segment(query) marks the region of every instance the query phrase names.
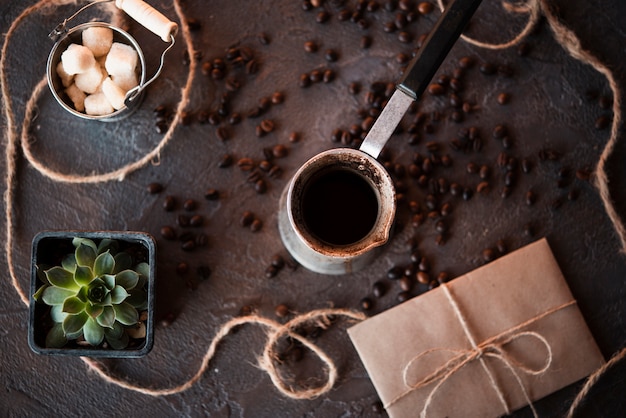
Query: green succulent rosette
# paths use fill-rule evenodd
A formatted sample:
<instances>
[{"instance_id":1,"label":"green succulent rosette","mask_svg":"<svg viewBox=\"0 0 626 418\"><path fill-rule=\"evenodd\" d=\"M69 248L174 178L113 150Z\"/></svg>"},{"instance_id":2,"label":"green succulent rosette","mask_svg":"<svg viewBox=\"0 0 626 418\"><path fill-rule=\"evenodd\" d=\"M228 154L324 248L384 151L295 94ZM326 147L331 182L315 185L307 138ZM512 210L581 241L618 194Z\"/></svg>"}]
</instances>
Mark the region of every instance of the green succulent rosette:
<instances>
[{"instance_id":1,"label":"green succulent rosette","mask_svg":"<svg viewBox=\"0 0 626 418\"><path fill-rule=\"evenodd\" d=\"M132 257L126 252L116 252L120 245L116 240L102 239L97 246L93 240L75 237L72 241L76 252L68 254L62 261L61 265L46 269L38 265L38 276L44 283L33 296L37 302L42 302L50 306L50 315L54 324L46 337L46 346L52 348L62 348L68 341L82 338L92 346L99 346L106 340L109 346L115 349L123 349L128 346L130 338L127 329L139 324L139 312L147 309L148 301L145 287L149 274L149 264L141 263L134 266Z\"/></svg>"}]
</instances>

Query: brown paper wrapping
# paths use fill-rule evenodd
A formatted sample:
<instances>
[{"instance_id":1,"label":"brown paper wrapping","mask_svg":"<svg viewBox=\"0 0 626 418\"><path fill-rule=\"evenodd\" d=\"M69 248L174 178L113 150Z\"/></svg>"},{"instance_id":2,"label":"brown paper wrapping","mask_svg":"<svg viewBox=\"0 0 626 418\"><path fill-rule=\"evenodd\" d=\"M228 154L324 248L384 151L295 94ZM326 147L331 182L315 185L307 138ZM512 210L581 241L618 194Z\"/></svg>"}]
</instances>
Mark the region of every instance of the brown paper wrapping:
<instances>
[{"instance_id":1,"label":"brown paper wrapping","mask_svg":"<svg viewBox=\"0 0 626 418\"><path fill-rule=\"evenodd\" d=\"M602 365L604 360L573 298L546 240L542 239L433 290L351 327L348 333L390 417L494 417L509 413L583 378Z\"/></svg>"}]
</instances>

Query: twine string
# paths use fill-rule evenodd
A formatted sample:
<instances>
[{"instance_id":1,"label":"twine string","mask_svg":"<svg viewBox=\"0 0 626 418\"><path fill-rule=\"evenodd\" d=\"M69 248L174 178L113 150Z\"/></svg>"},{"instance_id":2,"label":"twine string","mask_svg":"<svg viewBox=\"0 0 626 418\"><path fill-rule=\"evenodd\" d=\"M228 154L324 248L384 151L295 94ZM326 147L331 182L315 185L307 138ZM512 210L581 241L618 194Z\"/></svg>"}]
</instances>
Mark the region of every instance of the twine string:
<instances>
[{"instance_id":1,"label":"twine string","mask_svg":"<svg viewBox=\"0 0 626 418\"><path fill-rule=\"evenodd\" d=\"M353 321L360 321L365 319L364 314L348 310L327 308L311 311L297 316L286 323L282 324L264 317L253 315L233 318L222 325L213 338L204 356L198 369L194 375L181 384L170 388L158 389L143 387L106 373L104 367L94 359L86 357L80 357L89 368L106 381L126 389L154 397L165 396L180 393L190 388L203 376L216 352L219 344L232 330L246 324L260 325L267 328L263 357L259 358L259 367L266 372L277 389L285 396L292 399L313 399L329 391L335 383L338 373L333 361L324 351L304 337L295 332L300 326L307 323L328 324L331 317L343 317ZM324 364L326 371L326 380L324 384L318 387L308 388L298 388L288 382L287 378L280 373L275 366L277 355L275 346L281 339L287 337L296 339L317 356Z\"/></svg>"}]
</instances>

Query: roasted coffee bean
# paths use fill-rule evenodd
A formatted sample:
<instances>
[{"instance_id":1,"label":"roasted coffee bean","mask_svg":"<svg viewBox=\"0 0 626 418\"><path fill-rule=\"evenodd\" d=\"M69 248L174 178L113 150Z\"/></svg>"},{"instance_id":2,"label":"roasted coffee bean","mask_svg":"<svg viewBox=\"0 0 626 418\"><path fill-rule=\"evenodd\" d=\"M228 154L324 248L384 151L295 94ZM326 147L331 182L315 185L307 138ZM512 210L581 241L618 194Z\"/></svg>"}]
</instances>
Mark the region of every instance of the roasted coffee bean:
<instances>
[{"instance_id":1,"label":"roasted coffee bean","mask_svg":"<svg viewBox=\"0 0 626 418\"><path fill-rule=\"evenodd\" d=\"M371 299L367 297L363 298L362 298L359 303L360 308L365 311L369 310L373 307L373 303Z\"/></svg>"},{"instance_id":2,"label":"roasted coffee bean","mask_svg":"<svg viewBox=\"0 0 626 418\"><path fill-rule=\"evenodd\" d=\"M405 291L401 291L403 292L398 293L396 297L397 302L402 303L410 299L411 297L410 292Z\"/></svg>"},{"instance_id":3,"label":"roasted coffee bean","mask_svg":"<svg viewBox=\"0 0 626 418\"><path fill-rule=\"evenodd\" d=\"M521 162L522 171L527 174L531 172L532 168L532 164L530 160L528 158L524 158Z\"/></svg>"},{"instance_id":4,"label":"roasted coffee bean","mask_svg":"<svg viewBox=\"0 0 626 418\"><path fill-rule=\"evenodd\" d=\"M481 181L476 187L476 192L480 194L485 194L489 192L490 190L490 186L488 181Z\"/></svg>"},{"instance_id":5,"label":"roasted coffee bean","mask_svg":"<svg viewBox=\"0 0 626 418\"><path fill-rule=\"evenodd\" d=\"M369 49L372 45L373 42L371 37L366 35L364 36L362 36L360 40L360 45L361 49Z\"/></svg>"},{"instance_id":6,"label":"roasted coffee bean","mask_svg":"<svg viewBox=\"0 0 626 418\"><path fill-rule=\"evenodd\" d=\"M163 134L167 131L169 126L167 122L163 121L159 122L158 121L155 125L156 131L158 134Z\"/></svg>"},{"instance_id":7,"label":"roasted coffee bean","mask_svg":"<svg viewBox=\"0 0 626 418\"><path fill-rule=\"evenodd\" d=\"M418 265L418 269L421 271L428 272L430 269L430 264L429 259L423 256L423 257L420 258Z\"/></svg>"},{"instance_id":8,"label":"roasted coffee bean","mask_svg":"<svg viewBox=\"0 0 626 418\"><path fill-rule=\"evenodd\" d=\"M441 284L444 283L448 282L450 279L449 275L447 272L443 271L439 273L437 277L437 282Z\"/></svg>"},{"instance_id":9,"label":"roasted coffee bean","mask_svg":"<svg viewBox=\"0 0 626 418\"><path fill-rule=\"evenodd\" d=\"M474 60L472 57L468 56L463 56L465 57L460 58L458 63L460 68L464 69L468 69L474 66Z\"/></svg>"},{"instance_id":10,"label":"roasted coffee bean","mask_svg":"<svg viewBox=\"0 0 626 418\"><path fill-rule=\"evenodd\" d=\"M198 227L203 225L204 221L204 219L202 215L195 215L191 217L189 221L189 225L193 227Z\"/></svg>"},{"instance_id":11,"label":"roasted coffee bean","mask_svg":"<svg viewBox=\"0 0 626 418\"><path fill-rule=\"evenodd\" d=\"M440 220L436 222L435 227L436 231L440 233L444 233L448 231L448 227L445 221L441 220Z\"/></svg>"},{"instance_id":12,"label":"roasted coffee bean","mask_svg":"<svg viewBox=\"0 0 626 418\"><path fill-rule=\"evenodd\" d=\"M416 278L417 282L423 284L428 284L430 281L430 276L427 272L423 271L419 271L418 273L417 271Z\"/></svg>"},{"instance_id":13,"label":"roasted coffee bean","mask_svg":"<svg viewBox=\"0 0 626 418\"><path fill-rule=\"evenodd\" d=\"M322 80L324 83L328 83L332 82L335 78L335 72L331 69L327 69L323 72L323 76Z\"/></svg>"},{"instance_id":14,"label":"roasted coffee bean","mask_svg":"<svg viewBox=\"0 0 626 418\"><path fill-rule=\"evenodd\" d=\"M613 104L613 99L610 97L605 96L601 96L598 101L599 107L606 110L611 108Z\"/></svg>"},{"instance_id":15,"label":"roasted coffee bean","mask_svg":"<svg viewBox=\"0 0 626 418\"><path fill-rule=\"evenodd\" d=\"M266 267L265 272L265 277L267 278L271 278L275 277L278 273L279 271L275 266L271 265L270 265Z\"/></svg>"},{"instance_id":16,"label":"roasted coffee bean","mask_svg":"<svg viewBox=\"0 0 626 418\"><path fill-rule=\"evenodd\" d=\"M511 187L510 186L506 186L502 188L501 193L501 198L506 198L510 195L511 191Z\"/></svg>"},{"instance_id":17,"label":"roasted coffee bean","mask_svg":"<svg viewBox=\"0 0 626 418\"><path fill-rule=\"evenodd\" d=\"M250 229L252 232L256 232L260 231L263 225L263 223L260 219L256 218L258 219L254 219L250 225Z\"/></svg>"},{"instance_id":18,"label":"roasted coffee bean","mask_svg":"<svg viewBox=\"0 0 626 418\"><path fill-rule=\"evenodd\" d=\"M534 237L535 235L535 228L529 223L525 225L524 226L524 234L529 237Z\"/></svg>"},{"instance_id":19,"label":"roasted coffee bean","mask_svg":"<svg viewBox=\"0 0 626 418\"><path fill-rule=\"evenodd\" d=\"M501 239L496 242L496 248L500 256L501 255L505 255L508 251L507 245L503 239Z\"/></svg>"},{"instance_id":20,"label":"roasted coffee bean","mask_svg":"<svg viewBox=\"0 0 626 418\"><path fill-rule=\"evenodd\" d=\"M195 241L193 240L189 240L182 243L181 248L185 251L191 251L195 249L196 247Z\"/></svg>"},{"instance_id":21,"label":"roasted coffee bean","mask_svg":"<svg viewBox=\"0 0 626 418\"><path fill-rule=\"evenodd\" d=\"M471 188L467 187L466 186L463 190L462 195L463 200L467 201L471 199L473 196L473 192Z\"/></svg>"},{"instance_id":22,"label":"roasted coffee bean","mask_svg":"<svg viewBox=\"0 0 626 418\"><path fill-rule=\"evenodd\" d=\"M219 191L213 188L210 188L206 190L204 194L205 199L210 200L218 200L219 198Z\"/></svg>"},{"instance_id":23,"label":"roasted coffee bean","mask_svg":"<svg viewBox=\"0 0 626 418\"><path fill-rule=\"evenodd\" d=\"M163 226L160 231L162 237L168 240L172 240L176 239L176 233L174 229L170 226Z\"/></svg>"},{"instance_id":24,"label":"roasted coffee bean","mask_svg":"<svg viewBox=\"0 0 626 418\"><path fill-rule=\"evenodd\" d=\"M594 125L597 130L602 130L608 127L611 122L611 118L605 115L602 115L597 118Z\"/></svg>"},{"instance_id":25,"label":"roasted coffee bean","mask_svg":"<svg viewBox=\"0 0 626 418\"><path fill-rule=\"evenodd\" d=\"M484 180L489 178L490 174L490 167L486 165L482 165L480 168L478 173L480 178Z\"/></svg>"},{"instance_id":26,"label":"roasted coffee bean","mask_svg":"<svg viewBox=\"0 0 626 418\"><path fill-rule=\"evenodd\" d=\"M501 139L508 135L508 128L504 125L501 124L494 127L492 134L493 138L497 139Z\"/></svg>"},{"instance_id":27,"label":"roasted coffee bean","mask_svg":"<svg viewBox=\"0 0 626 418\"><path fill-rule=\"evenodd\" d=\"M219 140L223 142L228 140L229 138L230 140L230 133L228 129L225 127L222 126L218 127L216 131L216 135Z\"/></svg>"},{"instance_id":28,"label":"roasted coffee bean","mask_svg":"<svg viewBox=\"0 0 626 418\"><path fill-rule=\"evenodd\" d=\"M413 286L413 282L412 281L409 277L405 276L398 281L401 290L405 291L409 291L411 290Z\"/></svg>"},{"instance_id":29,"label":"roasted coffee bean","mask_svg":"<svg viewBox=\"0 0 626 418\"><path fill-rule=\"evenodd\" d=\"M192 211L196 209L197 207L197 203L195 200L191 199L186 199L183 204L183 208L187 211Z\"/></svg>"},{"instance_id":30,"label":"roasted coffee bean","mask_svg":"<svg viewBox=\"0 0 626 418\"><path fill-rule=\"evenodd\" d=\"M516 182L516 176L514 172L513 171L509 171L505 174L504 181L505 186L510 187L514 186Z\"/></svg>"},{"instance_id":31,"label":"roasted coffee bean","mask_svg":"<svg viewBox=\"0 0 626 418\"><path fill-rule=\"evenodd\" d=\"M276 316L280 318L283 318L289 315L290 311L289 307L285 304L280 304L276 306L274 311Z\"/></svg>"},{"instance_id":32,"label":"roasted coffee bean","mask_svg":"<svg viewBox=\"0 0 626 418\"><path fill-rule=\"evenodd\" d=\"M322 24L326 23L330 18L330 13L329 13L325 11L320 11L316 16L316 22Z\"/></svg>"},{"instance_id":33,"label":"roasted coffee bean","mask_svg":"<svg viewBox=\"0 0 626 418\"><path fill-rule=\"evenodd\" d=\"M242 171L251 171L255 166L254 161L250 158L245 157L238 160L237 165Z\"/></svg>"},{"instance_id":34,"label":"roasted coffee bean","mask_svg":"<svg viewBox=\"0 0 626 418\"><path fill-rule=\"evenodd\" d=\"M229 154L223 154L218 163L218 167L221 168L225 168L230 167L233 163L233 157Z\"/></svg>"},{"instance_id":35,"label":"roasted coffee bean","mask_svg":"<svg viewBox=\"0 0 626 418\"><path fill-rule=\"evenodd\" d=\"M182 227L185 227L190 226L190 217L184 214L179 214L176 220L178 225Z\"/></svg>"},{"instance_id":36,"label":"roasted coffee bean","mask_svg":"<svg viewBox=\"0 0 626 418\"><path fill-rule=\"evenodd\" d=\"M427 15L431 13L434 9L434 7L432 3L428 1L423 1L418 4L418 9L419 13L423 15Z\"/></svg>"},{"instance_id":37,"label":"roasted coffee bean","mask_svg":"<svg viewBox=\"0 0 626 418\"><path fill-rule=\"evenodd\" d=\"M483 259L486 263L488 263L496 259L496 252L491 248L487 248L482 251L482 255Z\"/></svg>"},{"instance_id":38,"label":"roasted coffee bean","mask_svg":"<svg viewBox=\"0 0 626 418\"><path fill-rule=\"evenodd\" d=\"M576 170L576 178L583 181L588 181L591 177L591 170L590 170L587 168L584 168Z\"/></svg>"},{"instance_id":39,"label":"roasted coffee bean","mask_svg":"<svg viewBox=\"0 0 626 418\"><path fill-rule=\"evenodd\" d=\"M259 33L258 35L257 33L257 38L262 45L269 45L271 41L269 37L266 33Z\"/></svg>"},{"instance_id":40,"label":"roasted coffee bean","mask_svg":"<svg viewBox=\"0 0 626 418\"><path fill-rule=\"evenodd\" d=\"M284 258L281 255L277 254L273 256L272 255L271 262L270 260L271 265L275 267L280 270L280 269L284 268L285 264Z\"/></svg>"},{"instance_id":41,"label":"roasted coffee bean","mask_svg":"<svg viewBox=\"0 0 626 418\"><path fill-rule=\"evenodd\" d=\"M317 70L312 70L309 75L309 78L312 83L318 83L322 81L323 77L323 72L320 70L315 69Z\"/></svg>"},{"instance_id":42,"label":"roasted coffee bean","mask_svg":"<svg viewBox=\"0 0 626 418\"><path fill-rule=\"evenodd\" d=\"M201 247L203 247L207 245L208 243L208 237L207 235L203 233L200 233L196 235L195 240L196 246Z\"/></svg>"},{"instance_id":43,"label":"roasted coffee bean","mask_svg":"<svg viewBox=\"0 0 626 418\"><path fill-rule=\"evenodd\" d=\"M250 211L244 211L240 219L240 225L244 227L247 227L251 225L255 218L254 214Z\"/></svg>"},{"instance_id":44,"label":"roasted coffee bean","mask_svg":"<svg viewBox=\"0 0 626 418\"><path fill-rule=\"evenodd\" d=\"M314 41L306 41L304 44L304 50L309 53L313 53L318 51L318 44Z\"/></svg>"},{"instance_id":45,"label":"roasted coffee bean","mask_svg":"<svg viewBox=\"0 0 626 418\"><path fill-rule=\"evenodd\" d=\"M150 194L156 194L160 193L163 189L163 188L162 184L154 182L148 185L147 189Z\"/></svg>"},{"instance_id":46,"label":"roasted coffee bean","mask_svg":"<svg viewBox=\"0 0 626 418\"><path fill-rule=\"evenodd\" d=\"M334 62L338 60L339 56L338 52L336 50L332 49L327 49L324 53L324 58L329 62Z\"/></svg>"},{"instance_id":47,"label":"roasted coffee bean","mask_svg":"<svg viewBox=\"0 0 626 418\"><path fill-rule=\"evenodd\" d=\"M187 274L189 270L189 265L185 262L181 262L177 264L176 269L177 274L182 276L183 275Z\"/></svg>"},{"instance_id":48,"label":"roasted coffee bean","mask_svg":"<svg viewBox=\"0 0 626 418\"><path fill-rule=\"evenodd\" d=\"M482 62L479 68L480 72L486 75L491 75L495 74L497 69L495 65L489 62Z\"/></svg>"},{"instance_id":49,"label":"roasted coffee bean","mask_svg":"<svg viewBox=\"0 0 626 418\"><path fill-rule=\"evenodd\" d=\"M517 50L517 54L521 57L524 57L529 55L532 49L531 45L529 43L525 42L521 42L518 46Z\"/></svg>"},{"instance_id":50,"label":"roasted coffee bean","mask_svg":"<svg viewBox=\"0 0 626 418\"><path fill-rule=\"evenodd\" d=\"M409 43L413 41L413 37L410 32L405 31L401 31L398 35L398 40L402 43Z\"/></svg>"},{"instance_id":51,"label":"roasted coffee bean","mask_svg":"<svg viewBox=\"0 0 626 418\"><path fill-rule=\"evenodd\" d=\"M385 284L380 281L378 281L373 284L372 288L372 292L373 294L376 298L380 298L385 295L387 289Z\"/></svg>"},{"instance_id":52,"label":"roasted coffee bean","mask_svg":"<svg viewBox=\"0 0 626 418\"><path fill-rule=\"evenodd\" d=\"M505 105L509 103L511 98L510 94L508 93L503 93L505 92L498 94L497 98L497 102L501 105Z\"/></svg>"},{"instance_id":53,"label":"roasted coffee bean","mask_svg":"<svg viewBox=\"0 0 626 418\"><path fill-rule=\"evenodd\" d=\"M303 88L309 87L311 84L311 82L309 74L305 73L304 73L300 75L299 80L299 86Z\"/></svg>"},{"instance_id":54,"label":"roasted coffee bean","mask_svg":"<svg viewBox=\"0 0 626 418\"><path fill-rule=\"evenodd\" d=\"M393 266L387 273L387 278L392 280L396 280L400 278L404 275L404 268L401 266Z\"/></svg>"},{"instance_id":55,"label":"roasted coffee bean","mask_svg":"<svg viewBox=\"0 0 626 418\"><path fill-rule=\"evenodd\" d=\"M525 199L526 204L529 206L531 206L535 204L537 198L536 194L532 191L528 191L526 194Z\"/></svg>"},{"instance_id":56,"label":"roasted coffee bean","mask_svg":"<svg viewBox=\"0 0 626 418\"><path fill-rule=\"evenodd\" d=\"M428 93L434 96L439 96L444 94L445 92L445 87L440 84L436 83L431 83L428 87L427 89Z\"/></svg>"},{"instance_id":57,"label":"roasted coffee bean","mask_svg":"<svg viewBox=\"0 0 626 418\"><path fill-rule=\"evenodd\" d=\"M168 196L170 195L166 196L163 202L163 209L167 211L171 211L175 209L176 203L176 199L172 196Z\"/></svg>"}]
</instances>

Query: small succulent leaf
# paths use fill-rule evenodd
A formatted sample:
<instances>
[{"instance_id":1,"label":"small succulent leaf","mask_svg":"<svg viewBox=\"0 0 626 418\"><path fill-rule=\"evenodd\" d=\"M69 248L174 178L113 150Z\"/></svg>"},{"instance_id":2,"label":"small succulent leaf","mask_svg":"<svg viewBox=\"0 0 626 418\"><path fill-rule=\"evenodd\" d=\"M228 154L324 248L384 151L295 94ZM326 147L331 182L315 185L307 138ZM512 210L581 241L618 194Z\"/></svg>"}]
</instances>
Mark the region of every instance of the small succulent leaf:
<instances>
[{"instance_id":1,"label":"small succulent leaf","mask_svg":"<svg viewBox=\"0 0 626 418\"><path fill-rule=\"evenodd\" d=\"M67 298L75 295L77 293L70 290L59 288L54 286L50 286L45 289L42 295L42 299L46 304L51 306L58 305L62 305Z\"/></svg>"},{"instance_id":2,"label":"small succulent leaf","mask_svg":"<svg viewBox=\"0 0 626 418\"><path fill-rule=\"evenodd\" d=\"M103 313L104 309L104 306L98 305L93 305L89 303L87 303L85 307L85 311L89 314L90 317L95 319L96 318Z\"/></svg>"},{"instance_id":3,"label":"small succulent leaf","mask_svg":"<svg viewBox=\"0 0 626 418\"><path fill-rule=\"evenodd\" d=\"M67 339L63 331L63 327L61 323L56 323L48 333L46 337L45 344L47 348L61 348L67 343Z\"/></svg>"},{"instance_id":4,"label":"small succulent leaf","mask_svg":"<svg viewBox=\"0 0 626 418\"><path fill-rule=\"evenodd\" d=\"M112 299L110 292L105 296L105 297L101 304L103 306L113 306Z\"/></svg>"},{"instance_id":5,"label":"small succulent leaf","mask_svg":"<svg viewBox=\"0 0 626 418\"><path fill-rule=\"evenodd\" d=\"M47 278L49 283L59 288L71 290L78 290L79 286L74 280L74 276L72 272L66 270L61 267L57 266L50 269L45 272Z\"/></svg>"},{"instance_id":6,"label":"small succulent leaf","mask_svg":"<svg viewBox=\"0 0 626 418\"><path fill-rule=\"evenodd\" d=\"M44 290L50 286L47 284L43 284L33 295L33 299L37 302L38 302L42 301L42 297Z\"/></svg>"},{"instance_id":7,"label":"small succulent leaf","mask_svg":"<svg viewBox=\"0 0 626 418\"><path fill-rule=\"evenodd\" d=\"M85 310L86 304L77 297L73 296L66 299L63 304L62 311L69 314L77 314Z\"/></svg>"},{"instance_id":8,"label":"small succulent leaf","mask_svg":"<svg viewBox=\"0 0 626 418\"><path fill-rule=\"evenodd\" d=\"M113 305L113 309L115 310L116 320L117 321L124 325L134 325L138 322L139 316L137 310L133 306L126 302L121 302L123 303L117 305Z\"/></svg>"},{"instance_id":9,"label":"small succulent leaf","mask_svg":"<svg viewBox=\"0 0 626 418\"><path fill-rule=\"evenodd\" d=\"M56 306L52 306L50 312L51 318L54 322L58 323L62 323L69 314L65 312L63 312L63 305L54 305Z\"/></svg>"},{"instance_id":10,"label":"small succulent leaf","mask_svg":"<svg viewBox=\"0 0 626 418\"><path fill-rule=\"evenodd\" d=\"M86 302L88 302L89 299L88 298L87 291L88 293L88 286L84 286L80 288L80 290L76 293L76 297L78 297L81 301Z\"/></svg>"},{"instance_id":11,"label":"small succulent leaf","mask_svg":"<svg viewBox=\"0 0 626 418\"><path fill-rule=\"evenodd\" d=\"M107 340L110 337L115 339L119 339L125 332L125 327L121 324L118 322L114 322L113 326L110 328L106 328L105 331L105 335L107 336Z\"/></svg>"},{"instance_id":12,"label":"small succulent leaf","mask_svg":"<svg viewBox=\"0 0 626 418\"><path fill-rule=\"evenodd\" d=\"M137 264L134 269L136 272L143 276L147 279L149 277L150 273L150 268L148 263L143 262L138 264Z\"/></svg>"},{"instance_id":13,"label":"small succulent leaf","mask_svg":"<svg viewBox=\"0 0 626 418\"><path fill-rule=\"evenodd\" d=\"M115 255L114 260L115 258L115 263L114 274L116 274L127 269L131 269L132 265L132 258L127 252L123 252Z\"/></svg>"},{"instance_id":14,"label":"small succulent leaf","mask_svg":"<svg viewBox=\"0 0 626 418\"><path fill-rule=\"evenodd\" d=\"M133 289L137 284L139 280L139 275L135 272L131 270L125 270L115 275L116 284L122 287L127 290Z\"/></svg>"},{"instance_id":15,"label":"small succulent leaf","mask_svg":"<svg viewBox=\"0 0 626 418\"><path fill-rule=\"evenodd\" d=\"M115 321L115 313L114 309L110 306L105 306L100 315L96 319L99 325L106 328L113 328Z\"/></svg>"},{"instance_id":16,"label":"small succulent leaf","mask_svg":"<svg viewBox=\"0 0 626 418\"><path fill-rule=\"evenodd\" d=\"M100 254L96 258L94 264L94 274L97 276L101 276L105 274L112 274L115 266L115 260L108 250L105 252Z\"/></svg>"},{"instance_id":17,"label":"small succulent leaf","mask_svg":"<svg viewBox=\"0 0 626 418\"><path fill-rule=\"evenodd\" d=\"M118 241L106 238L102 239L98 245L97 250L97 254L102 254L108 251L114 250L114 251L118 249L119 246Z\"/></svg>"},{"instance_id":18,"label":"small succulent leaf","mask_svg":"<svg viewBox=\"0 0 626 418\"><path fill-rule=\"evenodd\" d=\"M76 248L75 254L77 263L78 266L93 267L96 256L96 250L90 246L82 243Z\"/></svg>"},{"instance_id":19,"label":"small succulent leaf","mask_svg":"<svg viewBox=\"0 0 626 418\"><path fill-rule=\"evenodd\" d=\"M61 263L61 266L65 269L71 272L75 272L76 266L76 260L74 252L66 255L63 259Z\"/></svg>"},{"instance_id":20,"label":"small succulent leaf","mask_svg":"<svg viewBox=\"0 0 626 418\"><path fill-rule=\"evenodd\" d=\"M103 342L104 338L104 331L102 327L97 323L95 319L89 318L86 322L83 329L84 333L85 340L93 346L97 346Z\"/></svg>"},{"instance_id":21,"label":"small succulent leaf","mask_svg":"<svg viewBox=\"0 0 626 418\"><path fill-rule=\"evenodd\" d=\"M143 310L147 309L147 292L140 288L136 287L129 292L130 296L125 301L130 304L138 310Z\"/></svg>"},{"instance_id":22,"label":"small succulent leaf","mask_svg":"<svg viewBox=\"0 0 626 418\"><path fill-rule=\"evenodd\" d=\"M127 347L129 342L129 337L126 332L122 329L122 334L117 338L115 338L106 334L106 329L105 331L106 339L110 346L114 349L119 350L123 349Z\"/></svg>"},{"instance_id":23,"label":"small succulent leaf","mask_svg":"<svg viewBox=\"0 0 626 418\"><path fill-rule=\"evenodd\" d=\"M121 303L130 295L122 286L116 285L111 292L111 301L113 305L116 305Z\"/></svg>"},{"instance_id":24,"label":"small succulent leaf","mask_svg":"<svg viewBox=\"0 0 626 418\"><path fill-rule=\"evenodd\" d=\"M36 267L36 271L37 277L42 283L46 284L50 284L45 273L45 271L49 269L51 267L45 267L42 265L37 265Z\"/></svg>"},{"instance_id":25,"label":"small succulent leaf","mask_svg":"<svg viewBox=\"0 0 626 418\"><path fill-rule=\"evenodd\" d=\"M94 278L93 272L91 268L86 266L77 266L74 275L74 279L77 284L81 286L85 286L91 283Z\"/></svg>"},{"instance_id":26,"label":"small succulent leaf","mask_svg":"<svg viewBox=\"0 0 626 418\"><path fill-rule=\"evenodd\" d=\"M82 244L82 245L86 245L92 248L94 252L98 252L97 251L98 248L93 240L85 238L84 238L77 237L73 238L72 243L76 249L77 248Z\"/></svg>"},{"instance_id":27,"label":"small succulent leaf","mask_svg":"<svg viewBox=\"0 0 626 418\"><path fill-rule=\"evenodd\" d=\"M108 274L101 276L101 278L104 282L106 287L110 290L112 290L115 286L115 276L111 274Z\"/></svg>"},{"instance_id":28,"label":"small succulent leaf","mask_svg":"<svg viewBox=\"0 0 626 418\"><path fill-rule=\"evenodd\" d=\"M73 334L80 333L83 327L87 321L89 317L87 313L83 311L83 312L76 314L69 314L63 322L63 329L65 333L68 337Z\"/></svg>"}]
</instances>

